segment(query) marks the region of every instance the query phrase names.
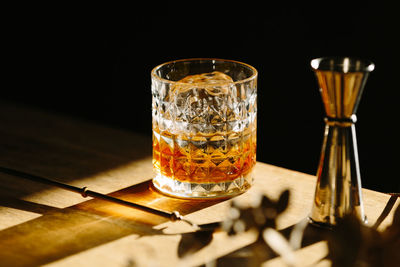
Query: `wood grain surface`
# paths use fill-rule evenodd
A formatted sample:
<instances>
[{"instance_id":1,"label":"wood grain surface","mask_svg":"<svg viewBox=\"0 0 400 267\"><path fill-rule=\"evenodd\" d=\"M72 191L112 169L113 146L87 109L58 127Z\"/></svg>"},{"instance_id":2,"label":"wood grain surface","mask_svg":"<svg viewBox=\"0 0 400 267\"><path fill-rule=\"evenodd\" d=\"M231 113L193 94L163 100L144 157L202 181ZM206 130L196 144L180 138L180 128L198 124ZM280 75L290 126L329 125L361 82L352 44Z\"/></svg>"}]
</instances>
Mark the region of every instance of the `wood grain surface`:
<instances>
[{"instance_id":1,"label":"wood grain surface","mask_svg":"<svg viewBox=\"0 0 400 267\"><path fill-rule=\"evenodd\" d=\"M193 266L200 265L249 245L254 241L254 234L249 233L229 238L224 232L217 232L209 245L188 257L179 258L177 252L180 241L191 228L183 222L170 222L163 218L140 211L100 200L86 199L77 194L4 174L0 174L0 266ZM82 187L162 210L171 211L177 210L187 218L199 224L225 220L231 200L188 200L173 198L160 194L152 187L151 138L126 131L39 110L0 102L0 165ZM289 209L278 220L278 228L284 231L306 218L311 208L316 180L314 176L258 162L255 169L255 183L249 191L235 198L238 202L248 202L261 193L276 199L283 190L289 189L291 193ZM304 246L295 253L300 266L313 265L330 266L329 260L320 261L327 253L326 242L321 240L316 229ZM389 199L388 195L368 190L363 190L365 210L371 225L376 221ZM282 259L278 257L265 261L264 266L282 266ZM391 221L393 215L391 212L378 229L384 229Z\"/></svg>"}]
</instances>

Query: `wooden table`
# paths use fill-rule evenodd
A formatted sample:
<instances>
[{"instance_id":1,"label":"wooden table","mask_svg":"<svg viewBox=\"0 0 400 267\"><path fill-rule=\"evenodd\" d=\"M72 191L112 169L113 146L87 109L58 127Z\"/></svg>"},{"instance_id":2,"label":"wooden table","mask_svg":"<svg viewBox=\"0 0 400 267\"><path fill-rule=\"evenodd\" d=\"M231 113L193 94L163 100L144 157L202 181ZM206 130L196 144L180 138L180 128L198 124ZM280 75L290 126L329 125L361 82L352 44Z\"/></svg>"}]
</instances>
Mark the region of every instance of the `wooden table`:
<instances>
[{"instance_id":1,"label":"wooden table","mask_svg":"<svg viewBox=\"0 0 400 267\"><path fill-rule=\"evenodd\" d=\"M77 194L5 174L0 174L0 266L192 266L201 265L251 244L254 240L254 235L246 234L230 237L223 231L214 233L212 243L186 258L179 258L177 251L182 234L193 230L183 222L170 222L163 218L140 211L94 199L86 199ZM226 218L231 200L186 200L171 198L160 194L153 189L150 181L153 175L151 160L151 138L121 130L109 128L92 123L38 110L0 102L0 165L68 183L80 187L86 186L92 190L167 211L177 210L187 218L199 224L220 221ZM235 199L239 202L248 202L259 192L276 199L283 190L289 189L291 193L289 208L278 220L278 230L290 227L306 218L311 208L316 180L314 176L258 162L255 169L255 184L249 191ZM313 265L330 266L330 261L321 259L327 254L326 241L316 241L294 252L299 266ZM390 196L369 190L363 190L365 208L370 224L374 223L383 210ZM265 261L263 266L282 266L283 262L279 256ZM393 210L378 229L384 229L392 220Z\"/></svg>"}]
</instances>

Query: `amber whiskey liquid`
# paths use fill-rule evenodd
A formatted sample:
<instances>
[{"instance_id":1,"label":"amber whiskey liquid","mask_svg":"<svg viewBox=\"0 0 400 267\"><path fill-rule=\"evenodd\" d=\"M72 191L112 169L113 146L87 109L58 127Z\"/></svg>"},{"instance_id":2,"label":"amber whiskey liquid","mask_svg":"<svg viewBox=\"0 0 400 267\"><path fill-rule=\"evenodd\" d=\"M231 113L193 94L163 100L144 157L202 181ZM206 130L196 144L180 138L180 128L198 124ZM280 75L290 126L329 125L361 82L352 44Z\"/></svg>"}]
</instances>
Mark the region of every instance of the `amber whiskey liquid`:
<instances>
[{"instance_id":1,"label":"amber whiskey liquid","mask_svg":"<svg viewBox=\"0 0 400 267\"><path fill-rule=\"evenodd\" d=\"M217 183L231 181L248 174L256 163L256 136L255 132L245 131L241 133L227 133L223 135L206 135L198 134L194 136L180 135L174 135L166 131L160 133L157 128L153 130L153 165L155 170L160 174L182 182L199 183Z\"/></svg>"}]
</instances>

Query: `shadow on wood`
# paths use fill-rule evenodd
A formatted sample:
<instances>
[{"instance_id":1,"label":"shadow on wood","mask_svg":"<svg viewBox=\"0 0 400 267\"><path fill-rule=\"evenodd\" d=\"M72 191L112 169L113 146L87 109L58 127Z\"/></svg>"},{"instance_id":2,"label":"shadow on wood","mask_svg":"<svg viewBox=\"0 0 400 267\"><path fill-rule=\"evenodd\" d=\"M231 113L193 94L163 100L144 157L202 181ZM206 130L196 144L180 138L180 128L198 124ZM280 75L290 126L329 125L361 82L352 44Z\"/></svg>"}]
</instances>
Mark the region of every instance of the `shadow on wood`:
<instances>
[{"instance_id":1,"label":"shadow on wood","mask_svg":"<svg viewBox=\"0 0 400 267\"><path fill-rule=\"evenodd\" d=\"M40 212L42 216L0 231L0 257L4 266L35 266L45 264L124 237L130 235L136 235L138 239L142 236L163 234L162 230L152 228L166 221L164 218L141 211L100 200L93 199L64 209L60 209L16 199L8 198L2 198L0 204L5 206L29 211ZM177 210L182 214L187 214L215 204L224 200L187 200L168 197L159 193L152 188L150 180L109 194L115 197L156 208L171 211ZM134 247L131 252L134 253Z\"/></svg>"},{"instance_id":2,"label":"shadow on wood","mask_svg":"<svg viewBox=\"0 0 400 267\"><path fill-rule=\"evenodd\" d=\"M279 256L274 250L261 239L249 245L232 252L216 260L218 266L228 266L232 267L241 266L261 266L261 264L267 261ZM329 232L329 230L316 227L308 224L304 230L300 249L327 239ZM296 225L292 225L279 231L286 239L290 239L289 238L292 232ZM300 225L302 222L299 222Z\"/></svg>"},{"instance_id":3,"label":"shadow on wood","mask_svg":"<svg viewBox=\"0 0 400 267\"><path fill-rule=\"evenodd\" d=\"M82 121L58 114L54 114L39 110L0 101L0 166L17 170L66 183L84 178L94 177L125 166L132 164L145 158L151 157L152 151L151 138L149 137L84 121ZM10 179L1 175L0 186L1 191L13 192L13 196L24 196L50 188L44 185L35 185L24 180L19 180L15 177ZM111 191L120 189L138 182L133 181L118 188L114 187ZM143 177L140 182L148 179L151 177ZM151 164L148 168L151 176ZM122 176L121 180L129 180ZM114 179L114 184L118 183Z\"/></svg>"}]
</instances>

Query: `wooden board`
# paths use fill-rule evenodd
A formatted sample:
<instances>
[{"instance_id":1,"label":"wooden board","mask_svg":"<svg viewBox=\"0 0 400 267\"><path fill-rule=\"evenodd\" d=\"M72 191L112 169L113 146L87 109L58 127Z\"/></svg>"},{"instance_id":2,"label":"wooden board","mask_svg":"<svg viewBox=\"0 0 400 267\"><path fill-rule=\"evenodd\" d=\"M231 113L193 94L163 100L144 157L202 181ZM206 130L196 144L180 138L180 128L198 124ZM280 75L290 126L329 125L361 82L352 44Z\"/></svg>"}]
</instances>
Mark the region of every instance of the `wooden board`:
<instances>
[{"instance_id":1,"label":"wooden board","mask_svg":"<svg viewBox=\"0 0 400 267\"><path fill-rule=\"evenodd\" d=\"M179 258L177 253L180 240L192 229L183 222L169 222L158 216L95 199L85 199L77 194L0 173L0 266L35 266L39 265L58 266L193 266L200 265L248 245L254 241L255 236L250 233L230 238L223 232L217 232L209 245L189 257ZM90 189L155 208L168 211L177 210L187 218L199 224L220 221L226 218L231 200L186 200L168 197L157 192L151 185L152 172L151 159L151 138L62 116L0 102L0 165L65 182L80 187L86 186ZM255 183L249 191L234 199L241 202L250 202L259 192L276 199L285 188L291 191L290 206L278 222L278 229L288 228L306 218L311 208L316 180L314 176L258 162L255 169ZM364 205L370 224L374 223L383 210L389 199L388 195L364 189ZM327 252L326 242L316 241L297 251L298 263L313 264L325 256ZM282 259L276 258L265 262L264 266L280 266ZM379 227L383 230L391 221L391 213ZM319 266L329 265L328 261L321 261Z\"/></svg>"}]
</instances>

